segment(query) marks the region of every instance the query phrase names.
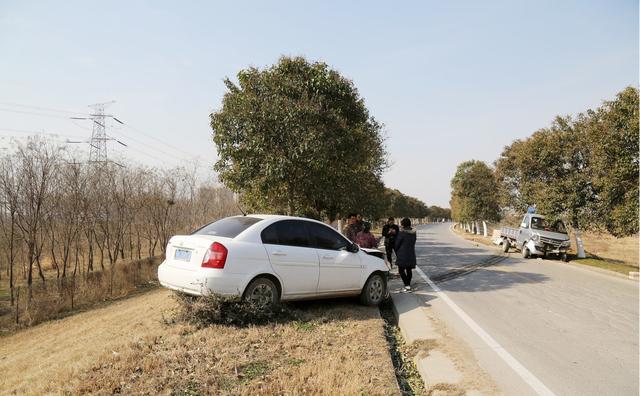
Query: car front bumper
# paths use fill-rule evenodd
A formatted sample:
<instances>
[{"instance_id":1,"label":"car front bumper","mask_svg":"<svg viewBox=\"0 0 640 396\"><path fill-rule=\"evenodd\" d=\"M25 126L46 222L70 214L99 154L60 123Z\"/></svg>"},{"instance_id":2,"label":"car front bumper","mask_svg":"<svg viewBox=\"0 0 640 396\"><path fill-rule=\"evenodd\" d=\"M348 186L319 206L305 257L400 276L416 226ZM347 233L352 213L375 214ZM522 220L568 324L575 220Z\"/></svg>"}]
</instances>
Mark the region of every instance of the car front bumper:
<instances>
[{"instance_id":1,"label":"car front bumper","mask_svg":"<svg viewBox=\"0 0 640 396\"><path fill-rule=\"evenodd\" d=\"M530 252L535 255L554 254L565 254L571 246L565 246L563 245L559 246L555 246L548 244L541 243L537 243L533 241L528 241L527 246Z\"/></svg>"}]
</instances>

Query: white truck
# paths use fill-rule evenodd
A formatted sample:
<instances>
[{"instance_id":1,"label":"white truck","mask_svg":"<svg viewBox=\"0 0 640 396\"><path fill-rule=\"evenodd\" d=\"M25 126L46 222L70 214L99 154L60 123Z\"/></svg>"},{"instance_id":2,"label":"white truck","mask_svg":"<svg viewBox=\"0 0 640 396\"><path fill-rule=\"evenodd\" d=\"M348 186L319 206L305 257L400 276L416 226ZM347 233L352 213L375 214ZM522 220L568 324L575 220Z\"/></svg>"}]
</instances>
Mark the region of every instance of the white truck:
<instances>
[{"instance_id":1,"label":"white truck","mask_svg":"<svg viewBox=\"0 0 640 396\"><path fill-rule=\"evenodd\" d=\"M527 213L523 218L520 228L502 227L500 231L500 243L504 252L508 252L511 247L521 251L523 258L529 258L535 256L546 257L549 255L555 255L564 261L568 261L567 251L570 247L569 235L563 222L559 220L550 223L544 216L533 213Z\"/></svg>"}]
</instances>

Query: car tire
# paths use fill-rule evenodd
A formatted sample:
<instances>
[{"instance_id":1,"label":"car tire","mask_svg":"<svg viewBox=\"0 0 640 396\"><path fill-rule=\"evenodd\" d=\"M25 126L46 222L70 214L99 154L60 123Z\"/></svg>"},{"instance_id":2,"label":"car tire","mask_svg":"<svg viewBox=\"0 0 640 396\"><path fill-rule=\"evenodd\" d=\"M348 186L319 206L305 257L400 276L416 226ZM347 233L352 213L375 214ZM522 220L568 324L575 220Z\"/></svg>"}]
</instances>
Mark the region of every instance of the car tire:
<instances>
[{"instance_id":1,"label":"car tire","mask_svg":"<svg viewBox=\"0 0 640 396\"><path fill-rule=\"evenodd\" d=\"M261 306L273 308L279 305L280 299L279 290L273 281L264 277L253 279L253 281L246 287L244 294L244 299L247 301L251 301Z\"/></svg>"},{"instance_id":2,"label":"car tire","mask_svg":"<svg viewBox=\"0 0 640 396\"><path fill-rule=\"evenodd\" d=\"M527 244L525 243L522 248L522 256L524 259L528 259L532 256L531 255L529 248L525 245Z\"/></svg>"},{"instance_id":3,"label":"car tire","mask_svg":"<svg viewBox=\"0 0 640 396\"><path fill-rule=\"evenodd\" d=\"M502 243L502 249L504 253L508 253L509 252L510 244L509 240L505 238Z\"/></svg>"},{"instance_id":4,"label":"car tire","mask_svg":"<svg viewBox=\"0 0 640 396\"><path fill-rule=\"evenodd\" d=\"M385 278L379 273L374 273L368 278L362 291L360 297L362 304L370 306L375 306L383 302L387 295L387 284Z\"/></svg>"}]
</instances>

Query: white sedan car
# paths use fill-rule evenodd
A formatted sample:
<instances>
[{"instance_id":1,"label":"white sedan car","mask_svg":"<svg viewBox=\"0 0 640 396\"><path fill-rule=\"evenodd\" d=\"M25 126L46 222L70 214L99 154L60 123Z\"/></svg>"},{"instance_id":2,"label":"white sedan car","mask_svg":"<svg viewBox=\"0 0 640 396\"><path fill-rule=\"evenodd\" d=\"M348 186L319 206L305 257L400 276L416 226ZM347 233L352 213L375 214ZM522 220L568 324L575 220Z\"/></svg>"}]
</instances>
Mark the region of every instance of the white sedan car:
<instances>
[{"instance_id":1,"label":"white sedan car","mask_svg":"<svg viewBox=\"0 0 640 396\"><path fill-rule=\"evenodd\" d=\"M158 267L158 277L162 286L193 295L201 295L213 293L224 295L236 295L264 304L275 305L281 301L315 298L359 295L362 302L368 305L377 305L387 297L388 268L379 251L363 250L324 223L304 218L268 215L250 215L229 217L207 225L189 235L178 235L171 238L166 249L166 260Z\"/></svg>"}]
</instances>

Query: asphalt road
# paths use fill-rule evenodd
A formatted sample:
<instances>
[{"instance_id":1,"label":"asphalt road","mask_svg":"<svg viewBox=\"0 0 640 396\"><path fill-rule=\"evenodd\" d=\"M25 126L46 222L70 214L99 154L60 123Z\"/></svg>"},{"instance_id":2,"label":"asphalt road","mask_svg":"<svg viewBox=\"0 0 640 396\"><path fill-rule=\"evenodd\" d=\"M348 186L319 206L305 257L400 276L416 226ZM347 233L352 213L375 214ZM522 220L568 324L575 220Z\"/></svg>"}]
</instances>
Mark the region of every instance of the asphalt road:
<instances>
[{"instance_id":1,"label":"asphalt road","mask_svg":"<svg viewBox=\"0 0 640 396\"><path fill-rule=\"evenodd\" d=\"M416 248L419 267L463 313L457 310L440 295L435 295L427 301L447 327L470 346L481 367L487 371L506 394L520 395L545 393L534 389L525 378L537 380L555 395L638 395L639 390L639 288L636 282L564 264L554 260L522 259L517 252L501 258L499 250L473 244L452 233L449 223L418 226L418 240ZM469 273L461 268L478 263L486 263ZM463 318L465 313L482 330L474 329ZM489 335L497 344L488 343L482 332ZM505 355L511 355L518 363L508 362Z\"/></svg>"}]
</instances>

